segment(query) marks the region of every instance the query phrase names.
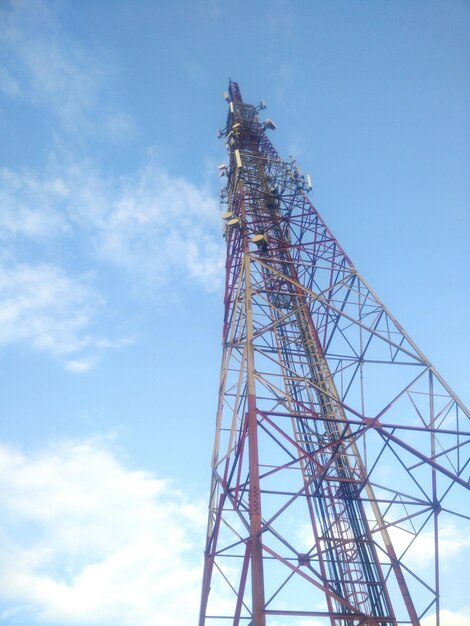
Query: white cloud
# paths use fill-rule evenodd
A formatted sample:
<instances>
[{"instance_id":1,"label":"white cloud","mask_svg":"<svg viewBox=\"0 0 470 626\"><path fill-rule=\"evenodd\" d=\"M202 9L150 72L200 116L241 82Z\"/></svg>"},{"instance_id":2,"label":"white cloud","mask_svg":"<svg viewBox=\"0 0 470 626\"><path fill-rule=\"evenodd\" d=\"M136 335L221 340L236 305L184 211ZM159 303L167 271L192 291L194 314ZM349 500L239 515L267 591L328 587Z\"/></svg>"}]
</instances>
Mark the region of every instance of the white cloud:
<instances>
[{"instance_id":1,"label":"white cloud","mask_svg":"<svg viewBox=\"0 0 470 626\"><path fill-rule=\"evenodd\" d=\"M440 611L440 626L470 626L470 609L464 613L460 612L456 612L448 610L444 610ZM435 626L435 615L432 615L423 619L421 622L421 626Z\"/></svg>"},{"instance_id":2,"label":"white cloud","mask_svg":"<svg viewBox=\"0 0 470 626\"><path fill-rule=\"evenodd\" d=\"M5 67L1 66L0 69L0 90L10 97L17 97L20 93L20 87L18 82Z\"/></svg>"},{"instance_id":3,"label":"white cloud","mask_svg":"<svg viewBox=\"0 0 470 626\"><path fill-rule=\"evenodd\" d=\"M9 259L0 282L0 319L4 320L0 333L0 344L24 341L61 358L70 372L81 372L91 368L96 361L96 351L124 346L129 340L114 341L96 336L95 326L100 315L106 315L104 300L97 292L99 282L106 291L107 279L100 281L101 273L107 266L120 271L113 276L129 293L129 282L135 295L157 294L159 287L179 292L189 284L195 284L210 292L220 287L223 275L223 243L218 215L218 203L205 186L199 187L150 163L125 178L104 178L90 164L64 160L53 160L43 175L30 171L14 172L5 168L0 170L0 235ZM67 265L93 266L93 275L75 277L64 265L63 250L67 250ZM34 258L35 262L21 263L21 257L26 249L27 258ZM28 244L35 244L33 257L28 251Z\"/></svg>"},{"instance_id":4,"label":"white cloud","mask_svg":"<svg viewBox=\"0 0 470 626\"><path fill-rule=\"evenodd\" d=\"M39 239L67 231L68 225L64 215L59 210L61 203L66 199L68 192L63 180L59 177L52 177L44 179L30 171L15 172L5 168L0 168L0 238L4 240L12 237L23 236Z\"/></svg>"},{"instance_id":5,"label":"white cloud","mask_svg":"<svg viewBox=\"0 0 470 626\"><path fill-rule=\"evenodd\" d=\"M8 242L15 242L17 238L72 237L82 245L81 255L93 253L94 257L125 270L131 274L133 282L150 284L153 288L174 281L188 280L199 284L209 291L219 287L223 274L223 248L218 213L218 203L206 186L197 186L180 177L172 175L151 162L126 177L116 178L103 178L91 164L71 162L66 158L54 161L44 176L30 171L13 172L4 168L0 173L3 190L0 194L0 235Z\"/></svg>"},{"instance_id":6,"label":"white cloud","mask_svg":"<svg viewBox=\"0 0 470 626\"><path fill-rule=\"evenodd\" d=\"M447 520L440 524L439 533L439 548L440 562L442 566L447 563L457 554L470 549L470 537L466 529L459 526L451 521ZM408 564L412 563L414 567L426 568L433 564L435 549L434 532L431 530L423 530L416 538L407 551L405 557L405 562ZM411 534L397 527L389 527L389 533L392 541L398 554L401 554L410 544L413 538Z\"/></svg>"},{"instance_id":7,"label":"white cloud","mask_svg":"<svg viewBox=\"0 0 470 626\"><path fill-rule=\"evenodd\" d=\"M157 166L151 164L144 167L133 176L120 181L120 185L110 185L98 180L94 184L96 195L84 197L78 209L82 220L88 221L94 230L95 248L100 257L131 272L135 278L143 279L155 286L166 284L170 280L188 279L201 285L210 291L219 286L223 275L223 250L221 232L218 222L218 204L207 188L195 186L181 177L173 176Z\"/></svg>"},{"instance_id":8,"label":"white cloud","mask_svg":"<svg viewBox=\"0 0 470 626\"><path fill-rule=\"evenodd\" d=\"M56 442L50 449L35 455L27 455L17 450L5 447L0 448L2 507L0 542L3 557L0 561L0 593L8 611L17 611L40 621L56 624L100 625L117 624L124 626L164 624L170 626L182 626L194 622L199 600L201 571L200 555L205 525L205 508L189 502L166 482L146 472L128 470L104 441Z\"/></svg>"},{"instance_id":9,"label":"white cloud","mask_svg":"<svg viewBox=\"0 0 470 626\"><path fill-rule=\"evenodd\" d=\"M217 202L206 186L198 186L179 176L172 175L152 161L123 177L102 174L97 163L80 158L90 139L105 138L119 143L135 135L135 122L129 114L115 107L111 94L115 69L102 50L88 49L63 32L60 22L60 7L46 2L19 0L0 6L0 44L5 51L5 62L0 71L0 89L10 97L21 98L53 116L54 145L62 146L40 170L22 170L0 169L0 238L8 259L0 312L7 324L0 333L0 343L26 342L61 359L70 372L82 372L92 367L97 359L97 351L126 343L96 337L97 315L106 310L99 289L105 296L112 268L113 290L122 279L122 288L139 296L158 293L160 287L180 291L193 283L210 292L221 285L223 274L223 250ZM76 267L93 269L93 274L85 280Z\"/></svg>"},{"instance_id":10,"label":"white cloud","mask_svg":"<svg viewBox=\"0 0 470 626\"><path fill-rule=\"evenodd\" d=\"M30 265L26 264L4 264L0 268L0 346L20 342L26 342L36 349L45 351L62 360L71 371L84 371L91 366L98 352L106 347L114 347L110 340L105 342L91 333L90 328L102 304L101 300L88 284L86 277L71 278L59 267L49 264Z\"/></svg>"},{"instance_id":11,"label":"white cloud","mask_svg":"<svg viewBox=\"0 0 470 626\"><path fill-rule=\"evenodd\" d=\"M121 112L116 112L109 115L105 122L105 128L109 137L117 142L120 142L131 138L135 135L136 129L136 125L133 117L127 113Z\"/></svg>"},{"instance_id":12,"label":"white cloud","mask_svg":"<svg viewBox=\"0 0 470 626\"><path fill-rule=\"evenodd\" d=\"M3 89L11 95L12 89L6 89L13 79L19 86L14 91L16 95L20 94L47 105L68 124L76 122L93 103L99 83L96 69L97 65L90 54L69 40L66 45L62 42L56 18L45 2L36 1L30 2L18 1L4 6L0 15L2 28L1 43L9 53L4 71Z\"/></svg>"},{"instance_id":13,"label":"white cloud","mask_svg":"<svg viewBox=\"0 0 470 626\"><path fill-rule=\"evenodd\" d=\"M109 60L110 55L103 54L103 50L86 48L71 37L63 34L59 18L59 8L40 0L17 0L0 8L0 43L6 52L3 58L3 66L0 72L0 89L9 97L22 97L30 103L43 108L60 120L62 129L69 133L82 136L84 132L99 137L121 140L133 136L135 122L129 114L114 109L107 95L112 88L112 80L115 70Z\"/></svg>"},{"instance_id":14,"label":"white cloud","mask_svg":"<svg viewBox=\"0 0 470 626\"><path fill-rule=\"evenodd\" d=\"M92 368L95 363L95 359L91 358L86 359L81 359L69 360L66 364L66 369L71 372L79 373L87 371Z\"/></svg>"}]
</instances>

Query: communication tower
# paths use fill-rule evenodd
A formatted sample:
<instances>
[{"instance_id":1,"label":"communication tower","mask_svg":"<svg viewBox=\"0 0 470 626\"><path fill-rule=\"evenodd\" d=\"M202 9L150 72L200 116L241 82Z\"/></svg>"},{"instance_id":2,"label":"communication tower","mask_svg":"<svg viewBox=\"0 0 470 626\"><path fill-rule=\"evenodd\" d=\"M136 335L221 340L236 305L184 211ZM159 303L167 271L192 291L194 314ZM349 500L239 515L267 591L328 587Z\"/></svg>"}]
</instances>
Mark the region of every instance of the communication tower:
<instances>
[{"instance_id":1,"label":"communication tower","mask_svg":"<svg viewBox=\"0 0 470 626\"><path fill-rule=\"evenodd\" d=\"M264 102L257 106L244 103L237 83L230 81L226 98L229 108L226 126L218 135L225 139L230 161L219 169L228 182L221 193L227 246L222 359L199 626L318 626L382 626L438 624L441 606L447 591L439 566L441 533L452 527L457 534L468 519L470 413L357 271L309 199L310 181L292 160L283 162L265 134L276 127L271 119L260 120Z\"/></svg>"}]
</instances>

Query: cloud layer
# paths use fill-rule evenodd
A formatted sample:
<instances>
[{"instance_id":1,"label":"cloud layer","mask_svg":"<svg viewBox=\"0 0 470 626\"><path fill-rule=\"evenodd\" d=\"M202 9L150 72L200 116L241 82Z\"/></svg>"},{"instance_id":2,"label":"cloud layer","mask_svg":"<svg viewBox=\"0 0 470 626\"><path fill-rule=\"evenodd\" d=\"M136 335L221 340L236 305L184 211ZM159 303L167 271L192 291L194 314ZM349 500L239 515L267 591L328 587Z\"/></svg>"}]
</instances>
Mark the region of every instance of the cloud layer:
<instances>
[{"instance_id":1,"label":"cloud layer","mask_svg":"<svg viewBox=\"0 0 470 626\"><path fill-rule=\"evenodd\" d=\"M46 2L17 0L6 4L0 11L0 44L5 52L0 73L0 90L10 97L19 99L42 110L62 132L74 137L93 134L110 140L133 135L134 125L132 118L124 112L117 109L103 97L106 91L112 89L113 68L108 58L105 62L103 53L99 54L85 47L70 36L65 37L56 14Z\"/></svg>"},{"instance_id":2,"label":"cloud layer","mask_svg":"<svg viewBox=\"0 0 470 626\"><path fill-rule=\"evenodd\" d=\"M194 622L199 599L201 567L198 548L202 545L205 522L205 508L189 502L166 482L146 472L127 469L105 441L57 441L54 447L36 454L26 454L16 449L0 446L1 501L2 505L0 540L2 555L0 569L0 593L7 608L2 618L16 615L21 623L35 623L127 626L164 624L168 626L183 626Z\"/></svg>"},{"instance_id":3,"label":"cloud layer","mask_svg":"<svg viewBox=\"0 0 470 626\"><path fill-rule=\"evenodd\" d=\"M103 177L91 163L72 161L67 153L60 159L52 159L47 171L41 174L29 171L16 172L3 168L0 172L0 180L3 184L0 196L0 236L12 245L24 244L28 239L34 241L53 239L78 244L77 255L95 263L101 261L128 272L134 281L151 285L154 289L174 278L197 283L209 292L219 286L223 272L223 249L218 214L218 204L207 186L196 186L182 177L171 175L152 160L126 177Z\"/></svg>"},{"instance_id":4,"label":"cloud layer","mask_svg":"<svg viewBox=\"0 0 470 626\"><path fill-rule=\"evenodd\" d=\"M75 371L83 371L92 364L83 356L88 352L95 353L104 343L111 348L111 342L102 340L90 333L91 322L101 304L100 299L89 286L84 278L72 279L59 268L48 264L31 265L19 263L0 265L0 346L18 342L26 342L37 350L45 350L64 361L68 369Z\"/></svg>"},{"instance_id":5,"label":"cloud layer","mask_svg":"<svg viewBox=\"0 0 470 626\"><path fill-rule=\"evenodd\" d=\"M0 90L13 101L21 101L44 127L46 156L36 168L0 168L0 237L3 251L0 266L4 271L0 317L7 323L0 335L0 343L24 342L59 359L70 371L80 372L90 368L99 358L104 349L129 343L111 323L105 324L109 336L103 337L99 331L105 319L111 292L124 291L128 299L116 316L130 321L129 299L137 295L140 303L164 290L181 291L191 284L208 291L219 288L223 273L223 252L216 200L207 185L195 183L169 172L150 156L143 165L130 168L125 175L107 165L105 169L94 156L97 144L106 145L108 158L113 143L132 138L136 123L127 112L118 108L112 96L116 70L111 55L100 49L89 49L63 32L57 16L48 3L17 0L0 8L0 44L5 52L5 62L0 70Z\"/></svg>"}]
</instances>

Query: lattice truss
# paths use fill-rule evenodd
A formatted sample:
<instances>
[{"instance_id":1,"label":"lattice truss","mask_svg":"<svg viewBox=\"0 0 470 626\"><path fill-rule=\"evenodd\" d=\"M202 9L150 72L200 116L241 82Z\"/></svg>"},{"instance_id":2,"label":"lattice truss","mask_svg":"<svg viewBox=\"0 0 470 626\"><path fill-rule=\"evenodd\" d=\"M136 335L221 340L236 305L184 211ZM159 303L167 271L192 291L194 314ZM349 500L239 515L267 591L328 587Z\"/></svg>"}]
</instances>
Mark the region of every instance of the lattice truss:
<instances>
[{"instance_id":1,"label":"lattice truss","mask_svg":"<svg viewBox=\"0 0 470 626\"><path fill-rule=\"evenodd\" d=\"M309 183L293 162L282 161L265 134L268 124L258 121L259 108L243 103L236 83L230 83L227 127L221 134L226 138L230 161L222 171L229 179L221 197L227 204L225 215L227 251L223 353L200 620L202 624L292 625L329 624L335 626L407 624L439 624L440 602L446 602L439 567L440 533L452 527L457 533L468 520L469 454L469 412L356 270L308 198Z\"/></svg>"}]
</instances>

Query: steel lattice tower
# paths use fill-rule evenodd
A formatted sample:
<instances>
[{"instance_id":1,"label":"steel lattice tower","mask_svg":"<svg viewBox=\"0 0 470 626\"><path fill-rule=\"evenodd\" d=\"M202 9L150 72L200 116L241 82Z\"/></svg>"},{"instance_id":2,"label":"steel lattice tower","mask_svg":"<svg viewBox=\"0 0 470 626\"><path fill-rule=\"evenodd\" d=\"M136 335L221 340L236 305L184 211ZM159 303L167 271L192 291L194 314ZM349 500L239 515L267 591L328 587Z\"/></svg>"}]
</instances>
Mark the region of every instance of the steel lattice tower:
<instances>
[{"instance_id":1,"label":"steel lattice tower","mask_svg":"<svg viewBox=\"0 0 470 626\"><path fill-rule=\"evenodd\" d=\"M310 182L292 161L283 161L267 138L265 130L275 128L272 120L260 121L258 115L265 106L244 104L238 85L231 81L226 96L229 106L226 128L218 134L226 139L230 163L220 168L228 183L222 192L227 250L223 350L199 625L295 626L321 624L336 626L419 624L424 617L438 626L442 586L439 567L440 529L468 522L469 412L359 274L308 198Z\"/></svg>"}]
</instances>

